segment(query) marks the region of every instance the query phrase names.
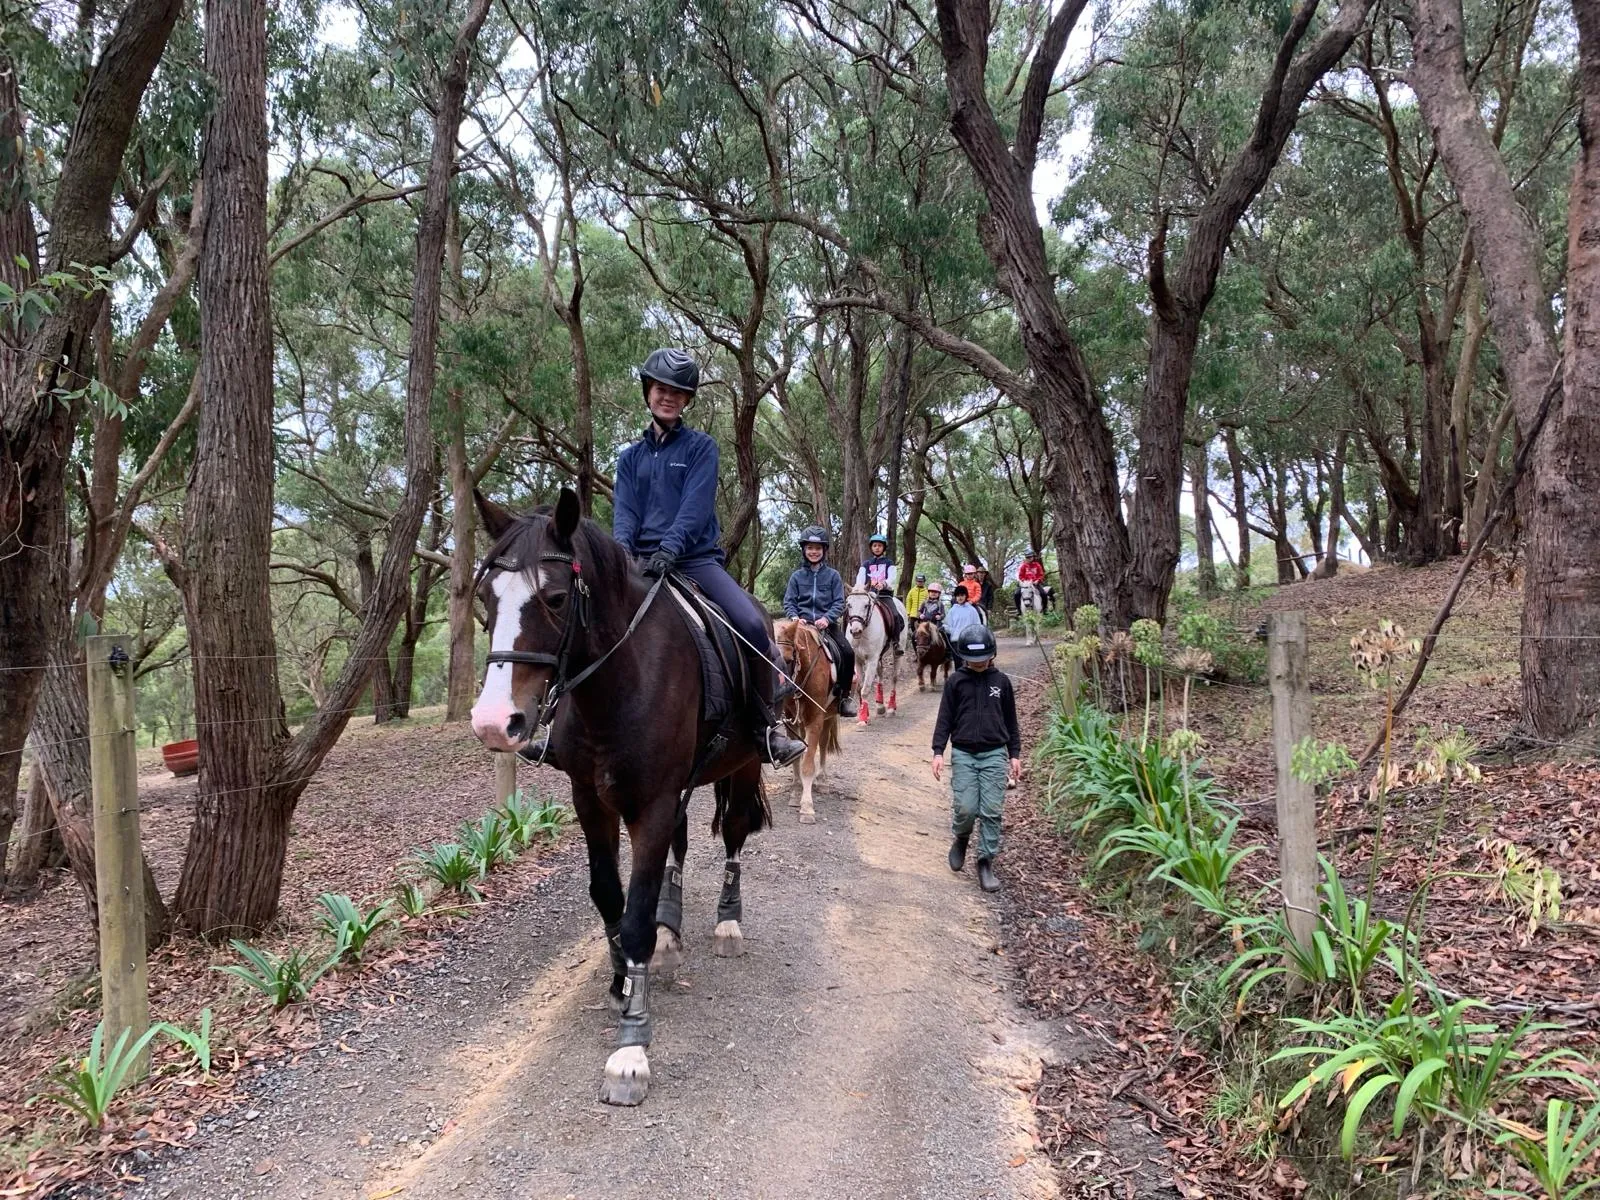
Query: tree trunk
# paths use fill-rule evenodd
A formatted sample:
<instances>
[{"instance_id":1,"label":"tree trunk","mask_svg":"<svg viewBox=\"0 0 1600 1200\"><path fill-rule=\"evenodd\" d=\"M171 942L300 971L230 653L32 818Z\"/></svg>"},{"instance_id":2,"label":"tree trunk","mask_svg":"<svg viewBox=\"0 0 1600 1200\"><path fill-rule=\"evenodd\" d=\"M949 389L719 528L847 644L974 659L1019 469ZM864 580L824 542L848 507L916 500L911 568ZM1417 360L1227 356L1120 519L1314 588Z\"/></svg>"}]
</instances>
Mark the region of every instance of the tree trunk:
<instances>
[{"instance_id":1,"label":"tree trunk","mask_svg":"<svg viewBox=\"0 0 1600 1200\"><path fill-rule=\"evenodd\" d=\"M277 912L291 816L298 798L343 729L370 676L371 661L386 651L404 604L417 535L433 494L436 468L430 414L436 376L436 346L450 185L471 57L490 0L472 0L441 80L425 194L417 230L405 420L406 493L391 523L370 606L327 702L290 741L279 696L267 589L272 499L272 378L265 243L266 154L264 5L208 1L206 63L216 91L207 128L203 183L210 213L199 281L206 330L200 363L205 402L185 517L184 600L195 665L195 704L201 713L200 782L177 904L186 926L209 937L260 930Z\"/></svg>"},{"instance_id":2,"label":"tree trunk","mask_svg":"<svg viewBox=\"0 0 1600 1200\"><path fill-rule=\"evenodd\" d=\"M1587 727L1600 707L1600 658L1587 649L1600 630L1600 509L1592 501L1600 482L1600 434L1596 398L1600 393L1600 362L1596 359L1600 325L1600 168L1594 141L1600 128L1600 15L1591 4L1574 3L1579 39L1580 154L1570 191L1563 396L1533 452L1532 469L1518 502L1528 531L1521 650L1523 721L1540 736L1563 738ZM1529 435L1559 363L1549 294L1539 273L1543 250L1533 225L1517 200L1510 174L1487 129L1466 78L1461 0L1418 0L1412 30L1416 66L1411 83L1464 211L1476 248L1498 349L1521 431Z\"/></svg>"},{"instance_id":3,"label":"tree trunk","mask_svg":"<svg viewBox=\"0 0 1600 1200\"><path fill-rule=\"evenodd\" d=\"M5 879L7 889L14 892L25 892L34 888L47 862L57 829L44 773L35 765L18 829L14 856L10 870Z\"/></svg>"},{"instance_id":4,"label":"tree trunk","mask_svg":"<svg viewBox=\"0 0 1600 1200\"><path fill-rule=\"evenodd\" d=\"M1059 306L1033 198L1032 183L1045 106L1054 74L1085 0L1069 0L1052 17L1029 67L1016 126L1015 145L1009 145L987 97L985 68L992 14L985 0L935 0L941 49L945 64L951 129L983 188L988 210L979 219L979 236L1002 289L1012 301L1031 380L1010 389L1012 398L1028 410L1042 437L1050 465L1048 485L1056 528L1073 527L1074 568L1084 576L1109 626L1124 628L1134 614L1128 532L1123 516L1111 436L1087 364Z\"/></svg>"},{"instance_id":5,"label":"tree trunk","mask_svg":"<svg viewBox=\"0 0 1600 1200\"><path fill-rule=\"evenodd\" d=\"M395 719L395 682L387 645L385 646L373 666L371 689L374 724L387 723ZM376 588L376 574L370 537L363 537L359 543L356 555L360 599L363 613L371 608Z\"/></svg>"},{"instance_id":6,"label":"tree trunk","mask_svg":"<svg viewBox=\"0 0 1600 1200\"><path fill-rule=\"evenodd\" d=\"M1501 445L1514 416L1514 404L1508 400L1503 402L1486 438L1484 452L1474 484L1467 526L1467 540L1469 545L1475 541L1486 520L1498 490L1497 479Z\"/></svg>"},{"instance_id":7,"label":"tree trunk","mask_svg":"<svg viewBox=\"0 0 1600 1200\"><path fill-rule=\"evenodd\" d=\"M1448 535L1459 545L1463 540L1470 546L1475 531L1468 530L1467 482L1470 472L1470 416L1477 366L1484 338L1488 329L1488 320L1483 310L1481 275L1475 268L1467 282L1463 304L1465 327L1452 393L1448 437L1451 456L1446 509Z\"/></svg>"},{"instance_id":8,"label":"tree trunk","mask_svg":"<svg viewBox=\"0 0 1600 1200\"><path fill-rule=\"evenodd\" d=\"M184 866L175 900L180 920L199 936L248 935L275 916L292 803L271 786L287 732L279 689L269 593L273 470L272 338L266 240L266 0L205 0L205 64L215 90L204 136L202 183L210 210L210 227L199 271L199 301L204 329L199 370L204 398L187 494L180 578L193 661L200 762L197 795Z\"/></svg>"},{"instance_id":9,"label":"tree trunk","mask_svg":"<svg viewBox=\"0 0 1600 1200\"><path fill-rule=\"evenodd\" d=\"M87 344L104 296L95 292L62 301L29 338L0 337L0 656L6 686L0 688L0 790L14 807L22 744L33 720L45 660L65 614L68 582L63 548L67 539L64 472L79 407L59 397L86 385ZM48 268L74 272L108 262L111 199L141 99L182 7L179 0L134 0L124 10L81 92L82 98L59 171L49 223ZM0 49L0 282L25 292L39 275L39 250L26 171L24 122L14 65Z\"/></svg>"},{"instance_id":10,"label":"tree trunk","mask_svg":"<svg viewBox=\"0 0 1600 1200\"><path fill-rule=\"evenodd\" d=\"M911 490L904 522L900 530L901 553L900 558L903 576L914 577L919 557L918 534L926 502L926 459L924 449L913 441L911 449Z\"/></svg>"},{"instance_id":11,"label":"tree trunk","mask_svg":"<svg viewBox=\"0 0 1600 1200\"><path fill-rule=\"evenodd\" d=\"M1149 281L1154 313L1145 386L1139 417L1136 487L1132 512L1133 558L1132 604L1136 615L1163 620L1180 552L1179 503L1183 477L1182 442L1189 386L1202 318L1214 293L1231 233L1271 173L1297 121L1300 106L1323 75L1337 63L1363 25L1372 0L1346 0L1321 33L1297 57L1295 53L1316 15L1318 0L1301 0L1291 14L1262 93L1251 134L1227 164L1214 190L1187 227L1181 259L1169 277L1166 265L1166 218L1164 213L1149 252Z\"/></svg>"},{"instance_id":12,"label":"tree trunk","mask_svg":"<svg viewBox=\"0 0 1600 1200\"><path fill-rule=\"evenodd\" d=\"M1314 574L1320 578L1330 578L1337 575L1341 537L1341 520L1345 507L1344 485L1345 463L1348 444L1348 433L1342 429L1337 438L1329 483L1328 518L1328 532L1326 550Z\"/></svg>"},{"instance_id":13,"label":"tree trunk","mask_svg":"<svg viewBox=\"0 0 1600 1200\"><path fill-rule=\"evenodd\" d=\"M65 843L69 864L84 896L91 927L98 930L98 909L93 832L92 784L89 755L70 752L82 745L81 739L89 727L85 666L69 633L64 629L50 659L49 675L35 715L34 742L38 757L34 772L44 776L48 798ZM146 858L143 862L147 948L162 945L170 931L170 918ZM76 684L62 682L78 675Z\"/></svg>"},{"instance_id":14,"label":"tree trunk","mask_svg":"<svg viewBox=\"0 0 1600 1200\"><path fill-rule=\"evenodd\" d=\"M1573 3L1579 34L1580 152L1571 183L1564 329L1563 397L1533 449L1535 477L1532 493L1525 582L1523 680L1525 713L1536 732L1547 737L1585 736L1591 739L1600 704L1600 655L1594 650L1600 635L1600 448L1600 14L1592 3Z\"/></svg>"},{"instance_id":15,"label":"tree trunk","mask_svg":"<svg viewBox=\"0 0 1600 1200\"><path fill-rule=\"evenodd\" d=\"M1418 564L1436 561L1451 552L1444 532L1449 510L1447 497L1449 468L1448 418L1450 406L1450 388L1444 358L1448 347L1440 344L1446 333L1434 329L1428 300L1418 301L1419 339L1423 349L1422 376L1423 397L1417 494L1417 519L1411 530L1411 560ZM1419 286L1419 294L1425 295L1426 288Z\"/></svg>"},{"instance_id":16,"label":"tree trunk","mask_svg":"<svg viewBox=\"0 0 1600 1200\"><path fill-rule=\"evenodd\" d=\"M1192 449L1190 465L1191 493L1193 500L1195 537L1197 560L1197 589L1202 598L1211 598L1218 593L1218 583L1209 504L1209 442Z\"/></svg>"},{"instance_id":17,"label":"tree trunk","mask_svg":"<svg viewBox=\"0 0 1600 1200\"><path fill-rule=\"evenodd\" d=\"M1241 592L1250 588L1251 555L1251 531L1248 520L1248 496L1245 478L1244 459L1238 443L1237 430L1230 426L1222 429L1231 474L1234 514L1239 549L1235 565L1235 588Z\"/></svg>"},{"instance_id":18,"label":"tree trunk","mask_svg":"<svg viewBox=\"0 0 1600 1200\"><path fill-rule=\"evenodd\" d=\"M462 389L453 383L446 390L446 467L450 483L452 510L451 530L453 550L451 561L448 602L449 653L447 670L446 723L468 720L475 699L477 682L475 655L476 616L474 607L473 582L476 565L476 509L473 497L472 468L467 451ZM462 287L462 249L457 220L453 214L445 267L455 287Z\"/></svg>"},{"instance_id":19,"label":"tree trunk","mask_svg":"<svg viewBox=\"0 0 1600 1200\"><path fill-rule=\"evenodd\" d=\"M755 348L748 342L742 347L738 386L733 405L733 434L737 499L732 518L723 537L723 545L731 564L735 559L758 519L760 482L755 440L755 427L762 389L754 359Z\"/></svg>"}]
</instances>

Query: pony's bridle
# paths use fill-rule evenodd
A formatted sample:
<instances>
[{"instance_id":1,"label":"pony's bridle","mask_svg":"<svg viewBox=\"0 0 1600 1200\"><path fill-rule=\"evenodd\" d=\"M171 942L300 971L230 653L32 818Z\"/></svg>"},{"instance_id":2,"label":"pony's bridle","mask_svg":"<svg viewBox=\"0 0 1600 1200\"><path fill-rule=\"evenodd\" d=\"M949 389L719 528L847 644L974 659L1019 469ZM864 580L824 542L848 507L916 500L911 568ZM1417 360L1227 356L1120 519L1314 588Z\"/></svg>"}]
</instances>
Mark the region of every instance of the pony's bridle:
<instances>
[{"instance_id":1,"label":"pony's bridle","mask_svg":"<svg viewBox=\"0 0 1600 1200\"><path fill-rule=\"evenodd\" d=\"M499 664L516 664L549 667L555 672L531 728L536 729L547 724L559 700L594 674L634 632L665 581L665 575L656 579L622 636L605 653L574 676L569 676L571 655L580 630L587 631L589 624L589 602L591 593L580 564L573 554L558 552L540 553L538 561L567 564L573 576L556 653L515 650L490 650L486 657L486 667ZM524 569L519 560L510 556L501 556L486 564L499 569L514 571Z\"/></svg>"}]
</instances>

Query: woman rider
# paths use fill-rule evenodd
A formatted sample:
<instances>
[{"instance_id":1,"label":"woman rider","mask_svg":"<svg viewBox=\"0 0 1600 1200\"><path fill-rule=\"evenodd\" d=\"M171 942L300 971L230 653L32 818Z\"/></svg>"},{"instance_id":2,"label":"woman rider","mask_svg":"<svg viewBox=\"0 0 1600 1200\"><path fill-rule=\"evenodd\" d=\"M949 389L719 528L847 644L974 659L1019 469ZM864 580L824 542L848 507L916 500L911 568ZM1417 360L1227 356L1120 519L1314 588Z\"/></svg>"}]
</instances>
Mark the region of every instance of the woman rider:
<instances>
[{"instance_id":1,"label":"woman rider","mask_svg":"<svg viewBox=\"0 0 1600 1200\"><path fill-rule=\"evenodd\" d=\"M617 463L613 494L613 537L641 562L645 576L657 578L672 570L694 582L724 613L742 638L756 683L753 725L764 763L786 766L805 753L805 742L790 738L774 713L782 660L767 631L766 614L726 571L715 504L720 452L710 435L687 426L681 418L698 390L699 368L691 356L679 349L656 349L639 370L645 401L652 418L639 440L625 447ZM540 741L525 749L524 756L537 759L547 749Z\"/></svg>"},{"instance_id":2,"label":"woman rider","mask_svg":"<svg viewBox=\"0 0 1600 1200\"><path fill-rule=\"evenodd\" d=\"M837 668L837 678L834 690L837 708L841 715L850 716L849 697L853 687L855 654L848 638L839 637L839 621L845 609L845 591L839 572L824 561L829 544L827 532L820 526L811 526L802 531L798 541L805 560L792 574L786 588L783 604L786 617L804 620L815 626L832 647Z\"/></svg>"}]
</instances>

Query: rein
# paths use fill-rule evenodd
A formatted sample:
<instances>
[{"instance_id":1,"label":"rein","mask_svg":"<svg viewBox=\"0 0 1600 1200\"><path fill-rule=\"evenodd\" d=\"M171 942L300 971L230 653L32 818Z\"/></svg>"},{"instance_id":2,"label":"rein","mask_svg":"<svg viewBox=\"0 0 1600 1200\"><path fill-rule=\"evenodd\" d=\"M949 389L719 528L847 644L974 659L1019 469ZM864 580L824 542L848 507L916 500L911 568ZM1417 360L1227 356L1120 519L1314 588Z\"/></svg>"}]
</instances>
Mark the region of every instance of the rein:
<instances>
[{"instance_id":1,"label":"rein","mask_svg":"<svg viewBox=\"0 0 1600 1200\"><path fill-rule=\"evenodd\" d=\"M605 653L574 676L569 676L571 654L579 631L589 629L589 601L592 593L582 574L581 565L572 553L548 552L539 555L539 561L563 563L571 568L573 582L568 594L569 600L556 653L512 650L490 650L486 657L486 666L501 664L521 664L554 668L555 675L546 692L532 727L536 729L546 724L562 696L574 690L594 674L636 630L666 581L665 573L656 579L621 637ZM503 570L521 570L523 565L515 558L503 557L493 560L492 565Z\"/></svg>"}]
</instances>

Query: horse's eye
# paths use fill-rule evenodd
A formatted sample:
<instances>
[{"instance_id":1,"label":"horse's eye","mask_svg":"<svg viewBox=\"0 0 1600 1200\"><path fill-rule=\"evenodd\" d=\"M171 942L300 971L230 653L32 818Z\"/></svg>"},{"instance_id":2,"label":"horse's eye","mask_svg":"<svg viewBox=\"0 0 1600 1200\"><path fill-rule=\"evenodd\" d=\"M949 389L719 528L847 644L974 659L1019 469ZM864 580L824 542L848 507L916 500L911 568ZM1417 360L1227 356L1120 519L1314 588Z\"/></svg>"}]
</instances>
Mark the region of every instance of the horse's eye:
<instances>
[{"instance_id":1,"label":"horse's eye","mask_svg":"<svg viewBox=\"0 0 1600 1200\"><path fill-rule=\"evenodd\" d=\"M567 597L566 593L558 593L550 597L547 602L549 607L553 609L559 609L564 606Z\"/></svg>"}]
</instances>

